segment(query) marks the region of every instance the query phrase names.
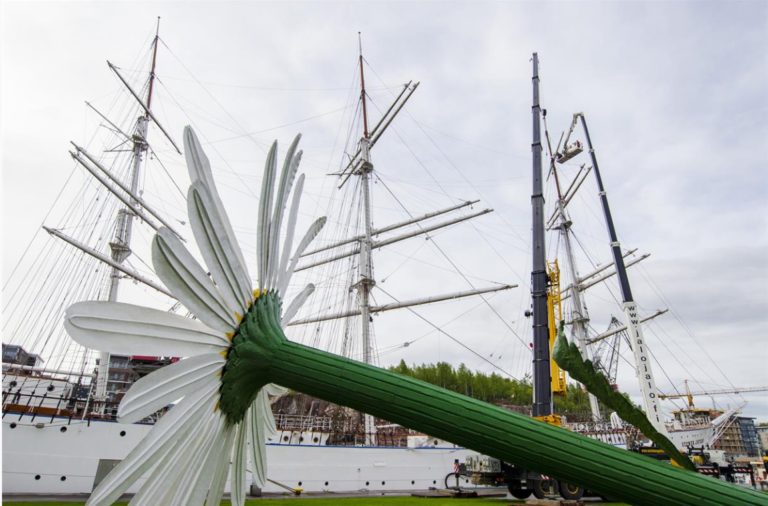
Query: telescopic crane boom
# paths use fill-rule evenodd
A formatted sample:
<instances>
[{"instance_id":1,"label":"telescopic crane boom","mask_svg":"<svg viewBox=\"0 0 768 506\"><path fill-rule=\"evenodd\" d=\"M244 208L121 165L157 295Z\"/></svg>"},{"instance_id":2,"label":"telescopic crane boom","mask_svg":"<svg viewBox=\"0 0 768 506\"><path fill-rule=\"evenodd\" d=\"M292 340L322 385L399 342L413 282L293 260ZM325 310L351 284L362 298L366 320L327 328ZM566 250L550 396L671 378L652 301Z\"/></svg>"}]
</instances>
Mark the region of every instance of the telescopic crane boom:
<instances>
[{"instance_id":1,"label":"telescopic crane boom","mask_svg":"<svg viewBox=\"0 0 768 506\"><path fill-rule=\"evenodd\" d=\"M605 190L584 114L579 112L573 115L573 120L564 145L563 150L558 158L559 162L569 154L569 148L567 142L576 125L577 121L581 118L586 144L591 160L606 223L613 258L621 293L627 328L635 361L636 372L643 397L643 402L647 416L654 427L663 435L668 435L659 401L659 396L652 369L650 353L644 337L636 304L633 298L624 260Z\"/></svg>"}]
</instances>

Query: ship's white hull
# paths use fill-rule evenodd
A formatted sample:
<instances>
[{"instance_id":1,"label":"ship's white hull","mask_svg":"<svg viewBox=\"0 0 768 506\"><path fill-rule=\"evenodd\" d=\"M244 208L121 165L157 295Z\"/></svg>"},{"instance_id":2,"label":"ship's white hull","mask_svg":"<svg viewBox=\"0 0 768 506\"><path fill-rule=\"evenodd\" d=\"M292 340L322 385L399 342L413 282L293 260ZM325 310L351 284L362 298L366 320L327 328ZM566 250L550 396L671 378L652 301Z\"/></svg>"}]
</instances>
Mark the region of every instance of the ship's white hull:
<instances>
[{"instance_id":1,"label":"ship's white hull","mask_svg":"<svg viewBox=\"0 0 768 506\"><path fill-rule=\"evenodd\" d=\"M67 426L67 419L36 418L32 423L30 415L18 420L18 416L8 412L3 420L3 494L79 494L92 492L100 461L104 467L108 461L122 461L150 430L152 425L127 425L111 422L86 422L74 420ZM323 491L342 492L362 490L423 490L432 487L443 487L446 474L453 472L455 458L463 463L466 457L475 453L462 448L441 446L421 448L270 444L268 448L268 478L291 487L300 487L307 491ZM150 472L129 489L127 493L136 493ZM285 492L275 484L268 483L264 492Z\"/></svg>"}]
</instances>

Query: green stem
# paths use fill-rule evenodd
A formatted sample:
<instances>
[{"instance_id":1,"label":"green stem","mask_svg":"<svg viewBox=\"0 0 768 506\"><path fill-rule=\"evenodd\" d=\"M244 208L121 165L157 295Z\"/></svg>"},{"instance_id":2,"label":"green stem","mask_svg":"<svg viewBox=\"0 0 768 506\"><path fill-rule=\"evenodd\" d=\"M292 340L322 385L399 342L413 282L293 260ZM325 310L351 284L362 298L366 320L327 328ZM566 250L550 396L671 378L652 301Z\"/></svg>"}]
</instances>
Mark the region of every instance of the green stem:
<instances>
[{"instance_id":1,"label":"green stem","mask_svg":"<svg viewBox=\"0 0 768 506\"><path fill-rule=\"evenodd\" d=\"M637 408L619 392L614 390L602 373L594 369L591 361L583 359L576 343L569 344L564 332L564 322L560 322L558 336L554 347L552 356L556 363L572 377L586 387L588 392L593 395L606 406L614 410L622 420L633 425L660 448L675 462L681 467L695 471L695 466L687 456L681 453L671 441L651 424L644 412Z\"/></svg>"},{"instance_id":2,"label":"green stem","mask_svg":"<svg viewBox=\"0 0 768 506\"><path fill-rule=\"evenodd\" d=\"M557 479L576 484L610 497L636 505L723 505L768 505L768 496L757 491L743 488L654 460L538 421L405 376L285 340L272 353L267 377L272 382L330 402L349 407L466 447L473 450Z\"/></svg>"}]
</instances>

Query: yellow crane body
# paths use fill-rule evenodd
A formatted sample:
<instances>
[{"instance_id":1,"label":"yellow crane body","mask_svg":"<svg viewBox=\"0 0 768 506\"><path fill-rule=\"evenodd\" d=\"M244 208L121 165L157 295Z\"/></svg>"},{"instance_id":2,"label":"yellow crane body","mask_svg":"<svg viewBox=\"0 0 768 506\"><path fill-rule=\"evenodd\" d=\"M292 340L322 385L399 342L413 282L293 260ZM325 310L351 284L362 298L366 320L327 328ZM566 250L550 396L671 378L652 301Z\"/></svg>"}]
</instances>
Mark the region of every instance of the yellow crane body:
<instances>
[{"instance_id":1,"label":"yellow crane body","mask_svg":"<svg viewBox=\"0 0 768 506\"><path fill-rule=\"evenodd\" d=\"M557 260L553 262L547 262L547 267L550 284L548 291L548 309L549 331L550 357L557 337L557 331L559 324L563 319L562 312L560 282L560 271ZM566 382L566 372L557 365L554 360L550 360L551 366L551 378L552 394L555 396L565 397L567 395Z\"/></svg>"}]
</instances>

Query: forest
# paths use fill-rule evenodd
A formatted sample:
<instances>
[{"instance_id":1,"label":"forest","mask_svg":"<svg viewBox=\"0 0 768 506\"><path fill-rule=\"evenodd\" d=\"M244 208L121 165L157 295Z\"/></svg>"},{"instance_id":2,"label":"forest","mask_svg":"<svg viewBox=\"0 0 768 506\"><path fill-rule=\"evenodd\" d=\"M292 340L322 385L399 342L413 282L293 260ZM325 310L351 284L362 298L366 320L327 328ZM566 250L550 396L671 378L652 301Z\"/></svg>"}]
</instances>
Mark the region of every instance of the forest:
<instances>
[{"instance_id":1,"label":"forest","mask_svg":"<svg viewBox=\"0 0 768 506\"><path fill-rule=\"evenodd\" d=\"M457 369L447 362L439 362L435 364L407 365L402 359L399 365L388 368L392 371L412 377L473 398L497 405L512 406L530 409L532 402L532 384L530 374L519 380L506 377L496 373L487 374L480 372L472 372L463 362ZM578 384L568 383L566 397L554 397L555 412L575 421L589 415L590 407L587 393Z\"/></svg>"}]
</instances>

